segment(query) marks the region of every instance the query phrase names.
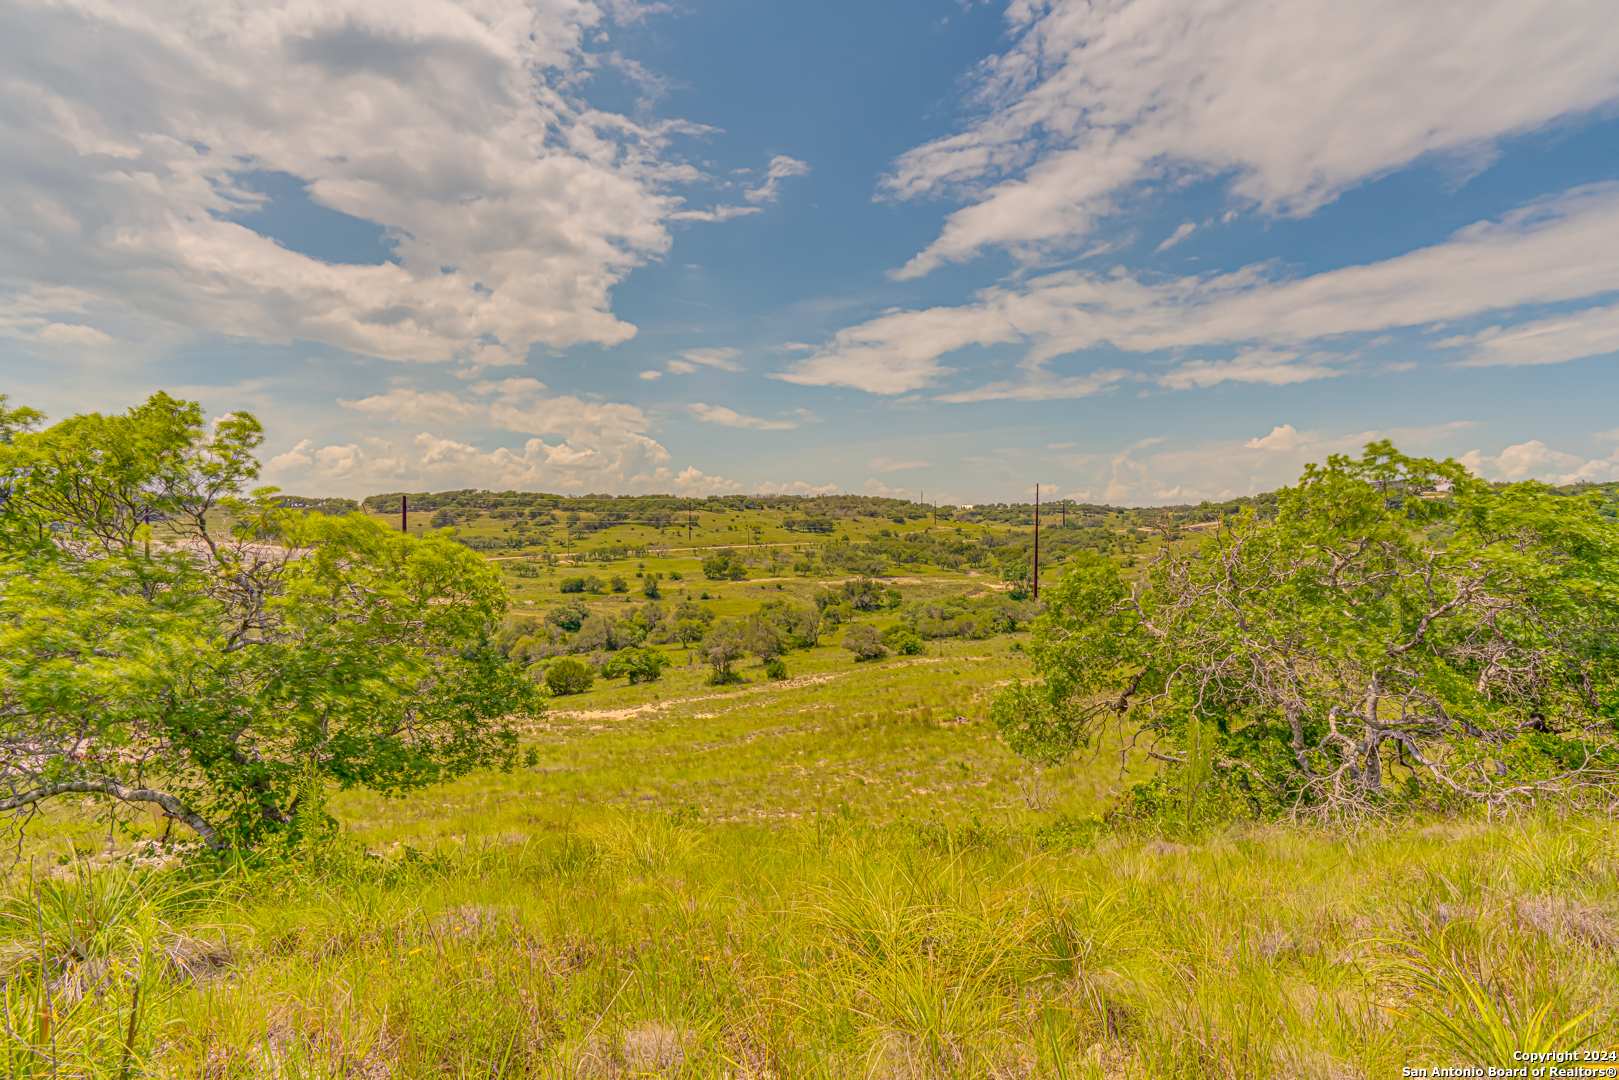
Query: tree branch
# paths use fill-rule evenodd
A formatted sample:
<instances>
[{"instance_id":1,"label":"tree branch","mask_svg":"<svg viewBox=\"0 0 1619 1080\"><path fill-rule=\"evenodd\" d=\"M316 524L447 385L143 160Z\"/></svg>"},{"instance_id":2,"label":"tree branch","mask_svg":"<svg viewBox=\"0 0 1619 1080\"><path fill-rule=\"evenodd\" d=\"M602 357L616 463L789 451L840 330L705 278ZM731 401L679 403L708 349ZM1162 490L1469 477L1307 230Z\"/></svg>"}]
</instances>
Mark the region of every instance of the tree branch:
<instances>
[{"instance_id":1,"label":"tree branch","mask_svg":"<svg viewBox=\"0 0 1619 1080\"><path fill-rule=\"evenodd\" d=\"M171 794L150 789L127 787L113 780L77 780L50 784L0 800L0 812L22 809L45 799L68 793L100 793L131 803L147 803L159 805L170 817L180 820L193 829L209 848L221 851L229 846L209 823Z\"/></svg>"}]
</instances>

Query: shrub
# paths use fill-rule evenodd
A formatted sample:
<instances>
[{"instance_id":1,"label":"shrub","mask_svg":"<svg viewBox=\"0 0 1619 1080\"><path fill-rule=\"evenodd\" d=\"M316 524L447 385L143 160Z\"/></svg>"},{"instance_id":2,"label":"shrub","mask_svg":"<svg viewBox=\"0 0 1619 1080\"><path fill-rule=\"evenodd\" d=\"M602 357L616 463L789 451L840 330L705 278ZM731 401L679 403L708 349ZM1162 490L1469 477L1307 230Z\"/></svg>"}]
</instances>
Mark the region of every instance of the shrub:
<instances>
[{"instance_id":1,"label":"shrub","mask_svg":"<svg viewBox=\"0 0 1619 1080\"><path fill-rule=\"evenodd\" d=\"M772 657L764 662L764 670L767 677L772 680L784 680L788 678L787 664L779 657Z\"/></svg>"},{"instance_id":2,"label":"shrub","mask_svg":"<svg viewBox=\"0 0 1619 1080\"><path fill-rule=\"evenodd\" d=\"M591 614L588 608L580 601L570 601L559 605L548 612L544 620L551 625L569 632L576 632Z\"/></svg>"},{"instance_id":3,"label":"shrub","mask_svg":"<svg viewBox=\"0 0 1619 1080\"><path fill-rule=\"evenodd\" d=\"M885 630L881 637L882 641L897 654L904 655L916 655L923 652L924 646L922 638L915 633L902 627L895 626Z\"/></svg>"},{"instance_id":4,"label":"shrub","mask_svg":"<svg viewBox=\"0 0 1619 1080\"><path fill-rule=\"evenodd\" d=\"M545 682L548 689L554 695L563 696L581 693L590 689L594 682L594 675L589 666L581 660L570 658L561 658L552 663L545 673Z\"/></svg>"},{"instance_id":5,"label":"shrub","mask_svg":"<svg viewBox=\"0 0 1619 1080\"><path fill-rule=\"evenodd\" d=\"M612 593L626 593L628 590L628 584L626 579L621 575L614 575L608 580Z\"/></svg>"},{"instance_id":6,"label":"shrub","mask_svg":"<svg viewBox=\"0 0 1619 1080\"><path fill-rule=\"evenodd\" d=\"M732 665L746 653L746 636L743 628L734 621L726 620L716 625L702 641L701 651L712 669L709 681L711 685L722 685L739 681Z\"/></svg>"},{"instance_id":7,"label":"shrub","mask_svg":"<svg viewBox=\"0 0 1619 1080\"><path fill-rule=\"evenodd\" d=\"M608 678L627 678L631 684L659 679L663 669L670 661L664 653L648 648L627 648L619 652L603 669L603 675Z\"/></svg>"},{"instance_id":8,"label":"shrub","mask_svg":"<svg viewBox=\"0 0 1619 1080\"><path fill-rule=\"evenodd\" d=\"M734 555L719 554L703 560L702 567L705 577L711 580L744 580L747 575L745 566L742 560Z\"/></svg>"},{"instance_id":9,"label":"shrub","mask_svg":"<svg viewBox=\"0 0 1619 1080\"><path fill-rule=\"evenodd\" d=\"M583 577L571 577L562 579L559 584L560 591L565 594L574 593L584 593L587 580Z\"/></svg>"},{"instance_id":10,"label":"shrub","mask_svg":"<svg viewBox=\"0 0 1619 1080\"><path fill-rule=\"evenodd\" d=\"M844 635L842 647L854 654L857 661L880 659L888 654L876 629L868 625L858 625L850 628Z\"/></svg>"}]
</instances>

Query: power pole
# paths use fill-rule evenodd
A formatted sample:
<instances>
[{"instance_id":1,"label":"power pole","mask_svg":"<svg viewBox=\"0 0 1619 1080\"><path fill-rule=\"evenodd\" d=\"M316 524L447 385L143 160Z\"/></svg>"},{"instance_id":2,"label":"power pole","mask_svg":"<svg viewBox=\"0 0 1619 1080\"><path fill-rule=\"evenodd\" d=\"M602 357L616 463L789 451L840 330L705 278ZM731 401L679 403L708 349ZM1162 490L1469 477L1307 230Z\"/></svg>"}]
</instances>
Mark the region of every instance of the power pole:
<instances>
[{"instance_id":1,"label":"power pole","mask_svg":"<svg viewBox=\"0 0 1619 1080\"><path fill-rule=\"evenodd\" d=\"M1033 574L1033 600L1038 602L1039 584L1039 564L1038 560L1039 552L1039 484L1036 484L1034 515Z\"/></svg>"},{"instance_id":2,"label":"power pole","mask_svg":"<svg viewBox=\"0 0 1619 1080\"><path fill-rule=\"evenodd\" d=\"M401 508L401 531L408 534L408 495L402 495Z\"/></svg>"}]
</instances>

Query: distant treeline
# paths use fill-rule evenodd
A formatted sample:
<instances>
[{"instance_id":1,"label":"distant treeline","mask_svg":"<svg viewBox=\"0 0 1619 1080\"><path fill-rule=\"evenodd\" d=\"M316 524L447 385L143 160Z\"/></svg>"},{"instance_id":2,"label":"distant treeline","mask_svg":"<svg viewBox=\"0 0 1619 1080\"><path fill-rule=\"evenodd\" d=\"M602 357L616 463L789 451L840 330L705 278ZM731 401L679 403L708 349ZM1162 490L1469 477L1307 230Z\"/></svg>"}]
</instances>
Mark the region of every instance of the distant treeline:
<instances>
[{"instance_id":1,"label":"distant treeline","mask_svg":"<svg viewBox=\"0 0 1619 1080\"><path fill-rule=\"evenodd\" d=\"M973 504L969 507L931 506L909 500L858 495L732 495L691 498L668 495L624 495L592 494L573 496L548 493L462 489L453 491L379 494L360 500L281 496L282 505L300 505L327 513L344 513L359 508L378 513L399 513L401 499L408 496L412 512L449 511L452 517L479 516L541 518L548 515L587 514L594 520L578 523L582 529L596 529L631 523L663 528L683 523L687 512L722 513L761 509L786 512L786 528L813 534L833 532L838 521L861 518L888 519L898 523L932 517L936 513L940 521L1026 527L1035 524L1035 505L1031 502ZM1093 529L1128 527L1164 528L1213 521L1251 506L1263 517L1276 513L1278 491L1218 501L1149 507L1123 507L1063 500L1043 501L1039 508L1041 524ZM1570 484L1557 489L1569 495L1595 493L1602 499L1606 516L1619 516L1619 482Z\"/></svg>"},{"instance_id":2,"label":"distant treeline","mask_svg":"<svg viewBox=\"0 0 1619 1080\"><path fill-rule=\"evenodd\" d=\"M408 497L412 512L444 509L492 513L502 510L559 513L586 513L621 522L639 521L653 515L668 516L670 520L687 511L721 513L751 510L775 510L808 515L877 517L914 507L920 517L920 506L904 500L855 495L796 496L792 495L736 495L689 498L667 495L625 495L591 494L576 496L542 493L464 489L444 492L390 493L368 496L360 503L368 512L398 513L402 498Z\"/></svg>"}]
</instances>

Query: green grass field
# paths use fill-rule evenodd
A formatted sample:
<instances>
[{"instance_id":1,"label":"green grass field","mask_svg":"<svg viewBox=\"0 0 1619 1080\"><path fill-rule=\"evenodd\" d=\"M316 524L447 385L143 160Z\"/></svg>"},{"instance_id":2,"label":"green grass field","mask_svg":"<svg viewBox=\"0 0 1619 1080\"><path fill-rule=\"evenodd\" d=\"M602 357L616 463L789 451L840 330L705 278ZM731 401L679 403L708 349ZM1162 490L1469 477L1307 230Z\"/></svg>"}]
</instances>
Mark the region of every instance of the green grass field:
<instances>
[{"instance_id":1,"label":"green grass field","mask_svg":"<svg viewBox=\"0 0 1619 1080\"><path fill-rule=\"evenodd\" d=\"M858 663L827 634L822 647L786 655L790 679L772 682L750 658L740 685L716 688L677 645L662 680L636 686L600 681L588 693L553 700L547 719L522 734L524 763L395 799L332 792L337 835L221 869L150 867L158 824L89 804L56 806L36 820L11 875L1 923L6 1077L609 1077L795 1078L1395 1077L1408 1067L1511 1065L1513 1051L1612 1047L1619 1038L1619 832L1609 820L1544 811L1528 819L1391 821L1340 833L1239 821L1124 828L1103 819L1122 791L1156 767L1121 755L1117 730L1064 766L1037 770L1006 751L985 718L993 689L1030 671L1018 635L930 642L925 655ZM717 616L738 616L779 595L805 602L820 580L788 574L725 584L703 580L695 551L587 564L588 574L679 571L664 600L708 592ZM994 577L925 568L897 575L906 598L983 589ZM544 611L569 567L545 566L536 577L505 576L521 611ZM600 611L643 597L586 597ZM716 547L737 533L705 522Z\"/></svg>"}]
</instances>

